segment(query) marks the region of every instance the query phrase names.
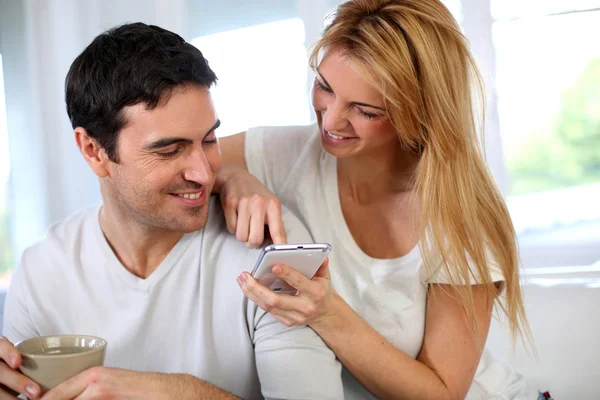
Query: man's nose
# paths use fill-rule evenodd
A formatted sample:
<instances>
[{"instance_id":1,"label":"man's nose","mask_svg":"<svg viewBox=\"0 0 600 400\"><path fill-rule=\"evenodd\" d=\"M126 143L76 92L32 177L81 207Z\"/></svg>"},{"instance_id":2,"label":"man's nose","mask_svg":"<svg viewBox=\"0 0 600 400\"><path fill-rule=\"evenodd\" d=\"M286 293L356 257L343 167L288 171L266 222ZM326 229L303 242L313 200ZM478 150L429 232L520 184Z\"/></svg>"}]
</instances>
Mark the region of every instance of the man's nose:
<instances>
[{"instance_id":1,"label":"man's nose","mask_svg":"<svg viewBox=\"0 0 600 400\"><path fill-rule=\"evenodd\" d=\"M183 176L185 180L198 183L205 186L212 184L213 178L213 173L211 167L203 150L200 148L195 150L190 155L187 166L184 171Z\"/></svg>"}]
</instances>

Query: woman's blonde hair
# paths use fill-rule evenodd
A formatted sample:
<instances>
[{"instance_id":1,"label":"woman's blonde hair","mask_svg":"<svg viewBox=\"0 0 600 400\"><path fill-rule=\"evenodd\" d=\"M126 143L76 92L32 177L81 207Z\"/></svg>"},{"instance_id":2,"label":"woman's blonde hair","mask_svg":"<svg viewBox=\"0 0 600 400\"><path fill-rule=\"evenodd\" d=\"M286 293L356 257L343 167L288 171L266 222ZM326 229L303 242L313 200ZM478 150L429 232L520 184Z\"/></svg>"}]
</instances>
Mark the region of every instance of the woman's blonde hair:
<instances>
[{"instance_id":1,"label":"woman's blonde hair","mask_svg":"<svg viewBox=\"0 0 600 400\"><path fill-rule=\"evenodd\" d=\"M507 316L514 342L518 335L531 339L524 309L519 275L516 236L506 205L486 166L483 148L476 132L483 127L484 94L483 83L471 53L469 44L449 10L439 0L351 0L339 6L313 50L310 61L313 68L317 67L322 50L340 51L351 61L363 78L383 94L387 114L396 129L403 147L420 155L413 189L419 204L418 224L423 258L431 273L439 266L449 277L475 332L475 310L470 278L487 286L490 304L495 301ZM489 267L491 262L496 263L503 273L506 289L501 299L494 287Z\"/></svg>"}]
</instances>

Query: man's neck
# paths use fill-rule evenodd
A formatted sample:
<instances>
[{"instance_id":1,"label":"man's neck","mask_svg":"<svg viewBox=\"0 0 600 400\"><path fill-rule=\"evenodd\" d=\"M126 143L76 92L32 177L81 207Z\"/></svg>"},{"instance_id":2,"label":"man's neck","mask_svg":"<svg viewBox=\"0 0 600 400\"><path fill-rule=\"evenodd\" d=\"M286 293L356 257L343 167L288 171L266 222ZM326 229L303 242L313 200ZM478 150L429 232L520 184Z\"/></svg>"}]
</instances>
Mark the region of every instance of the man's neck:
<instances>
[{"instance_id":1,"label":"man's neck","mask_svg":"<svg viewBox=\"0 0 600 400\"><path fill-rule=\"evenodd\" d=\"M144 279L154 272L183 235L182 233L142 226L138 221L122 212L119 208L105 201L100 213L100 226L111 248L124 267L132 274Z\"/></svg>"}]
</instances>

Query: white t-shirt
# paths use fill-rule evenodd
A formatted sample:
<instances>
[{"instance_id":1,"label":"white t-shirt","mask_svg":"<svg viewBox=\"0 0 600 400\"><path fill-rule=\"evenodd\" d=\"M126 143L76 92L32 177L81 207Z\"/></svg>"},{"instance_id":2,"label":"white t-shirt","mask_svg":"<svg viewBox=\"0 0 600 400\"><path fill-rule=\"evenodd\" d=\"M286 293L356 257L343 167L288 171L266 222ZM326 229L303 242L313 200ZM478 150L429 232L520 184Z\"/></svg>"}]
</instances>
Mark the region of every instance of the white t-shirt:
<instances>
[{"instance_id":1,"label":"white t-shirt","mask_svg":"<svg viewBox=\"0 0 600 400\"><path fill-rule=\"evenodd\" d=\"M105 238L99 224L99 206L87 209L53 226L41 242L26 250L11 283L5 306L4 335L14 342L41 335L68 334L87 334L102 337L108 341L105 366L141 371L191 374L244 399L278 399L343 399L340 365L334 355L310 328L287 328L245 298L235 279L239 274L252 268L260 251L248 249L227 232L220 203L212 198L208 222L204 229L183 236L156 270L146 279L139 278L127 271L118 260ZM296 242L311 241L309 234L299 221L288 212L284 212L288 234Z\"/></svg>"},{"instance_id":2,"label":"white t-shirt","mask_svg":"<svg viewBox=\"0 0 600 400\"><path fill-rule=\"evenodd\" d=\"M446 274L441 270L431 276L427 272L418 245L403 257L395 259L376 259L365 254L355 242L344 218L339 199L336 158L325 151L321 144L320 134L316 124L302 127L266 127L250 129L245 136L245 156L249 171L278 196L282 204L298 216L309 230L314 240L331 243L330 267L333 287L355 311L394 346L413 358L418 357L424 337L427 283L449 283ZM504 365L505 377L497 381L488 374L487 381L480 384L478 380L491 362L487 354L482 360L470 394L471 399L485 398L514 399L517 392L509 388L515 386L521 387L523 380ZM343 375L346 399L371 399L375 398L344 368ZM492 264L490 270L494 282L503 282L502 272Z\"/></svg>"}]
</instances>

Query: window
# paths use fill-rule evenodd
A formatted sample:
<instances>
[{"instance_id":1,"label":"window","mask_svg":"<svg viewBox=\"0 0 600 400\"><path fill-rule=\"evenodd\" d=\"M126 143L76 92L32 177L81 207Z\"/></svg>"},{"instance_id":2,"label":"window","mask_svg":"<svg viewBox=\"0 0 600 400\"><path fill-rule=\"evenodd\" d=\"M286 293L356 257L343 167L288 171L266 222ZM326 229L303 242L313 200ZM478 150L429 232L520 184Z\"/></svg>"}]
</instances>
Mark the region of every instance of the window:
<instances>
[{"instance_id":1,"label":"window","mask_svg":"<svg viewBox=\"0 0 600 400\"><path fill-rule=\"evenodd\" d=\"M600 259L600 139L600 49L593 40L600 35L600 0L549 1L545 0L442 0L455 16L470 40L489 87L490 113L488 120L488 161L507 197L507 203L517 230L523 265L527 267L572 266L590 265ZM251 6L228 26L216 19L191 22L197 38L192 41L205 55L220 79L213 92L217 110L223 123L219 136L236 133L257 125L307 124L313 117L309 96L311 74L307 66L306 49L322 26L324 14L342 1L330 0L318 6L309 0L269 2L268 19ZM195 14L197 19L205 16L208 11L200 8Z\"/></svg>"},{"instance_id":2,"label":"window","mask_svg":"<svg viewBox=\"0 0 600 400\"><path fill-rule=\"evenodd\" d=\"M200 49L209 62L219 79L212 91L216 109L222 123L218 136L224 136L241 132L251 127L265 125L293 125L310 124L312 117L308 89L308 65L304 40L304 25L301 19L293 18L197 37L191 43Z\"/></svg>"},{"instance_id":3,"label":"window","mask_svg":"<svg viewBox=\"0 0 600 400\"><path fill-rule=\"evenodd\" d=\"M600 7L600 2L596 0L554 0L550 1L546 0L491 0L491 9L493 18L497 20L522 19L520 18L546 16L554 14L561 14L580 11L586 12Z\"/></svg>"},{"instance_id":4,"label":"window","mask_svg":"<svg viewBox=\"0 0 600 400\"><path fill-rule=\"evenodd\" d=\"M525 266L589 265L600 259L600 51L593 38L600 37L600 10L589 8L594 4L600 7L600 1L573 1L565 2L492 0L492 13L497 20L493 25L493 38L496 56L498 107L503 148L510 184L508 203L518 234Z\"/></svg>"},{"instance_id":5,"label":"window","mask_svg":"<svg viewBox=\"0 0 600 400\"><path fill-rule=\"evenodd\" d=\"M308 66L306 42L304 23L322 28L324 15L315 12L304 15L305 20L298 18L281 18L273 22L254 24L250 26L196 37L190 42L202 51L219 79L212 91L216 109L222 124L218 133L221 137L241 132L251 127L265 125L299 125L311 123L315 118L310 101L310 89L313 76ZM266 10L249 7L243 8L248 17L232 18L234 24L246 25L258 20L255 15L257 11L268 14L265 18L277 18L277 16L295 14L294 8L303 9L302 4L307 8L303 1L294 2L284 1L273 5ZM461 17L461 0L443 0L460 21ZM191 26L210 25L204 28L209 31L218 29L213 22L193 19ZM208 8L201 13L194 7L191 13L197 18L207 13ZM328 6L332 12L341 1L330 1ZM213 12L218 13L221 9L217 7ZM310 4L310 9L315 8L316 4Z\"/></svg>"},{"instance_id":6,"label":"window","mask_svg":"<svg viewBox=\"0 0 600 400\"><path fill-rule=\"evenodd\" d=\"M462 5L461 0L442 0L442 1L451 12L459 24L462 23L463 16Z\"/></svg>"},{"instance_id":7,"label":"window","mask_svg":"<svg viewBox=\"0 0 600 400\"><path fill-rule=\"evenodd\" d=\"M600 260L600 50L594 39L600 36L600 0L442 0L465 30L484 75L488 81L488 98L491 102L487 133L489 142L486 150L491 167L502 188L508 176L507 202L518 236L522 263L524 267L581 266L591 265ZM503 146L494 146L500 140Z\"/></svg>"},{"instance_id":8,"label":"window","mask_svg":"<svg viewBox=\"0 0 600 400\"><path fill-rule=\"evenodd\" d=\"M2 57L0 54L0 289L6 288L12 274L13 266L13 256L10 233L8 198L10 170L8 140L6 117L6 111L3 73L2 62Z\"/></svg>"}]
</instances>

